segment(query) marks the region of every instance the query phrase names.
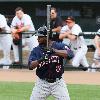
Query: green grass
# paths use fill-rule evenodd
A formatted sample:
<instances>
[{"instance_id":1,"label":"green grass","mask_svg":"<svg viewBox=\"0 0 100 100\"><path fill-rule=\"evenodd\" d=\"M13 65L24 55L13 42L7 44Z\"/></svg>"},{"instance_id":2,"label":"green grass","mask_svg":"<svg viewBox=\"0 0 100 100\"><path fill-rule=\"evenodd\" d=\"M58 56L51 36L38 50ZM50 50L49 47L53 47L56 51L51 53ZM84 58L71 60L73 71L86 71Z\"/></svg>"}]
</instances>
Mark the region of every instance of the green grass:
<instances>
[{"instance_id":1,"label":"green grass","mask_svg":"<svg viewBox=\"0 0 100 100\"><path fill-rule=\"evenodd\" d=\"M32 89L34 85L33 83L27 83L19 82L21 83L17 82L0 82L0 100L29 100L32 90ZM100 100L100 85L68 85L69 92L70 94L71 100ZM46 100L53 100L55 99L51 96Z\"/></svg>"}]
</instances>

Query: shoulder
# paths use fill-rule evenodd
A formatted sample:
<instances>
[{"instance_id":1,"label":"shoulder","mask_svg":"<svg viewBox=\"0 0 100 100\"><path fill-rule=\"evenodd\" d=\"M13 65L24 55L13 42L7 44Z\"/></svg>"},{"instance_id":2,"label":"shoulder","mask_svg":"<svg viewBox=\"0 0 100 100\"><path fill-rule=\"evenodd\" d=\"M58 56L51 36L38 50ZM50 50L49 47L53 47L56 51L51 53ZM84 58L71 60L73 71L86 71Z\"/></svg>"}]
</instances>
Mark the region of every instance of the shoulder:
<instances>
[{"instance_id":1,"label":"shoulder","mask_svg":"<svg viewBox=\"0 0 100 100\"><path fill-rule=\"evenodd\" d=\"M24 18L31 18L28 14L24 14L23 17Z\"/></svg>"},{"instance_id":2,"label":"shoulder","mask_svg":"<svg viewBox=\"0 0 100 100\"><path fill-rule=\"evenodd\" d=\"M62 18L59 16L58 15L56 19L62 21Z\"/></svg>"},{"instance_id":3,"label":"shoulder","mask_svg":"<svg viewBox=\"0 0 100 100\"><path fill-rule=\"evenodd\" d=\"M32 51L37 51L39 48L39 46L35 47L34 47Z\"/></svg>"},{"instance_id":4,"label":"shoulder","mask_svg":"<svg viewBox=\"0 0 100 100\"><path fill-rule=\"evenodd\" d=\"M6 19L4 15L0 14L0 19Z\"/></svg>"},{"instance_id":5,"label":"shoulder","mask_svg":"<svg viewBox=\"0 0 100 100\"><path fill-rule=\"evenodd\" d=\"M18 17L16 15L13 19L13 21L18 20Z\"/></svg>"},{"instance_id":6,"label":"shoulder","mask_svg":"<svg viewBox=\"0 0 100 100\"><path fill-rule=\"evenodd\" d=\"M58 49L59 49L59 50L64 48L65 46L65 44L61 42L54 42L53 44L53 48Z\"/></svg>"},{"instance_id":7,"label":"shoulder","mask_svg":"<svg viewBox=\"0 0 100 100\"><path fill-rule=\"evenodd\" d=\"M81 29L81 27L77 24L76 24L72 27L74 28Z\"/></svg>"}]
</instances>

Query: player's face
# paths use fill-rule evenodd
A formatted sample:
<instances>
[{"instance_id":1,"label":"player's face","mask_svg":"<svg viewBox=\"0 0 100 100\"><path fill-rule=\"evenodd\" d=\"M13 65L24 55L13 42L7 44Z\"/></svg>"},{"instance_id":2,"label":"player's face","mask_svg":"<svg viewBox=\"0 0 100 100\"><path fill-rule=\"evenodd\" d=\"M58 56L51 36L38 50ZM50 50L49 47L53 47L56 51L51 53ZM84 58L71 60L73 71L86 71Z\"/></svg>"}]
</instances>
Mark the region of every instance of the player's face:
<instances>
[{"instance_id":1,"label":"player's face","mask_svg":"<svg viewBox=\"0 0 100 100\"><path fill-rule=\"evenodd\" d=\"M49 15L51 15L51 19L55 19L57 16L57 12L56 14L55 10L51 10L51 14Z\"/></svg>"},{"instance_id":2,"label":"player's face","mask_svg":"<svg viewBox=\"0 0 100 100\"><path fill-rule=\"evenodd\" d=\"M16 11L16 15L20 20L22 18L24 13L22 12L24 11L18 10L20 11Z\"/></svg>"},{"instance_id":3,"label":"player's face","mask_svg":"<svg viewBox=\"0 0 100 100\"><path fill-rule=\"evenodd\" d=\"M68 21L66 22L69 28L72 28L75 23L76 22L70 21Z\"/></svg>"},{"instance_id":4,"label":"player's face","mask_svg":"<svg viewBox=\"0 0 100 100\"><path fill-rule=\"evenodd\" d=\"M38 36L38 43L41 44L46 44L47 38L42 36Z\"/></svg>"}]
</instances>

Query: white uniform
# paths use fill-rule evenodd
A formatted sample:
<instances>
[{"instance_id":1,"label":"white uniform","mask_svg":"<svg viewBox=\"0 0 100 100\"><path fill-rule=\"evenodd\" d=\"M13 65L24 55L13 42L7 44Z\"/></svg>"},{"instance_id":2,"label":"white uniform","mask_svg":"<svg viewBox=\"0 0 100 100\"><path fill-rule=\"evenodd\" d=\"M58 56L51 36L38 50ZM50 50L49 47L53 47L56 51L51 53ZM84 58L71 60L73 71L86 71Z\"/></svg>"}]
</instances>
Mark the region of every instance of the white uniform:
<instances>
[{"instance_id":1,"label":"white uniform","mask_svg":"<svg viewBox=\"0 0 100 100\"><path fill-rule=\"evenodd\" d=\"M1 34L0 32L0 45L2 48L4 57L2 57L4 58L0 60L0 64L5 64L6 65L11 64L10 56L10 52L11 48L12 40L11 34ZM0 14L0 24L1 32L3 32L8 33L6 32L10 33L10 31L11 33L10 28L7 24L7 23L6 19L4 15Z\"/></svg>"},{"instance_id":2,"label":"white uniform","mask_svg":"<svg viewBox=\"0 0 100 100\"><path fill-rule=\"evenodd\" d=\"M96 60L100 61L100 55L99 57L97 47L94 54L94 60ZM99 36L100 32L100 28L97 33ZM99 42L99 41L98 40L98 42Z\"/></svg>"},{"instance_id":3,"label":"white uniform","mask_svg":"<svg viewBox=\"0 0 100 100\"><path fill-rule=\"evenodd\" d=\"M32 21L30 16L26 14L24 14L22 18L23 19L19 19L16 15L13 19L12 22L11 27L17 27L15 26L20 27L22 27L28 25L30 25L31 26L29 30L27 31L35 31L35 29ZM30 51L35 47L38 45L38 40L37 39L38 37L34 35L34 36L29 35L31 34L25 34L21 37L23 38L22 41L22 45L25 46L27 45L29 47ZM14 44L13 43L13 48L14 52L15 62L18 62L19 61L19 57L18 46ZM28 37L30 38L27 38Z\"/></svg>"},{"instance_id":4,"label":"white uniform","mask_svg":"<svg viewBox=\"0 0 100 100\"><path fill-rule=\"evenodd\" d=\"M92 65L92 68L95 68L100 67L100 56L98 54L98 50L97 47L94 53L94 58L93 59L94 61ZM97 33L99 36L100 34L100 28ZM94 72L97 70L95 69L90 70L93 72ZM100 37L98 41L100 44Z\"/></svg>"},{"instance_id":5,"label":"white uniform","mask_svg":"<svg viewBox=\"0 0 100 100\"><path fill-rule=\"evenodd\" d=\"M81 31L82 33L82 31L79 25L78 24L74 24L74 25L70 30L69 28L66 24L63 28L62 26L61 33L62 34L64 33L62 32L71 31L71 33L77 36L77 39L73 41L70 41L71 48L74 52L75 55L72 61L72 65L75 67L78 67L80 64L84 66L85 67L89 67L89 65L86 58L86 54L88 49L85 43L83 36L78 36Z\"/></svg>"}]
</instances>

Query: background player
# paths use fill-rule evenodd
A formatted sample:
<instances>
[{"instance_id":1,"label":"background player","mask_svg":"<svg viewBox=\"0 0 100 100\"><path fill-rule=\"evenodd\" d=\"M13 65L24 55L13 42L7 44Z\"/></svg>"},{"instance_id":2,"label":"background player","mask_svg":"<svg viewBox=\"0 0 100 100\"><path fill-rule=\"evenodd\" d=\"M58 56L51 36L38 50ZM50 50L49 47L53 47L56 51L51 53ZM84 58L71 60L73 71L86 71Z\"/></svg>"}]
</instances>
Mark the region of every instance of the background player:
<instances>
[{"instance_id":1,"label":"background player","mask_svg":"<svg viewBox=\"0 0 100 100\"><path fill-rule=\"evenodd\" d=\"M100 67L100 29L99 29L94 39L96 49L94 55L94 60L93 58L94 61L92 65L92 68L96 68ZM92 72L95 72L97 70L95 69L91 69Z\"/></svg>"},{"instance_id":2,"label":"background player","mask_svg":"<svg viewBox=\"0 0 100 100\"><path fill-rule=\"evenodd\" d=\"M0 64L8 65L12 63L11 59L10 58L10 52L11 48L12 40L11 34L4 34L0 33L0 47L1 45L3 52L3 56L5 56L1 59L0 60ZM7 23L6 19L4 15L0 14L0 32L3 32L8 33L6 32L10 33L10 28L7 24Z\"/></svg>"},{"instance_id":3,"label":"background player","mask_svg":"<svg viewBox=\"0 0 100 100\"><path fill-rule=\"evenodd\" d=\"M24 14L24 12L22 8L21 7L17 7L15 10L16 15L13 19L11 25L11 31L13 38L14 42L13 40L13 47L15 60L14 64L20 63L19 62L19 57L18 46L15 41L18 36L17 33L21 34L20 33L20 32L31 31L35 31L35 29L32 21L30 16L26 14ZM32 36L29 34L24 34L22 37L22 43L25 47L27 45L29 47L30 51L35 47L38 45L37 37L36 36Z\"/></svg>"},{"instance_id":4,"label":"background player","mask_svg":"<svg viewBox=\"0 0 100 100\"><path fill-rule=\"evenodd\" d=\"M72 61L72 65L75 67L78 67L80 64L84 66L85 67L89 67L89 65L86 58L86 54L88 49L85 43L83 36L79 36L79 33L83 32L82 31L79 25L77 24L75 24L75 19L71 16L69 16L66 21L67 25L66 25L61 29L61 33L59 37L60 39L67 38L70 40L70 44L71 48L74 52L75 55ZM83 70L87 70L87 68L83 68Z\"/></svg>"},{"instance_id":5,"label":"background player","mask_svg":"<svg viewBox=\"0 0 100 100\"><path fill-rule=\"evenodd\" d=\"M66 50L67 46L60 42L56 42L52 41L49 39L49 48L50 49L46 48L47 44L47 31L45 27L41 27L38 31L38 35L37 33L38 38L39 46L38 46L35 48L33 50L30 55L29 60L29 68L32 69L36 68L37 66L36 73L37 77L38 75L38 79L36 83L34 88L33 89L32 94L30 98L30 100L46 100L46 99L49 95L53 95L56 99L57 100L70 100L69 94L65 83L63 79L62 78L62 74L64 73L63 58L63 57L67 57L67 52Z\"/></svg>"}]
</instances>

